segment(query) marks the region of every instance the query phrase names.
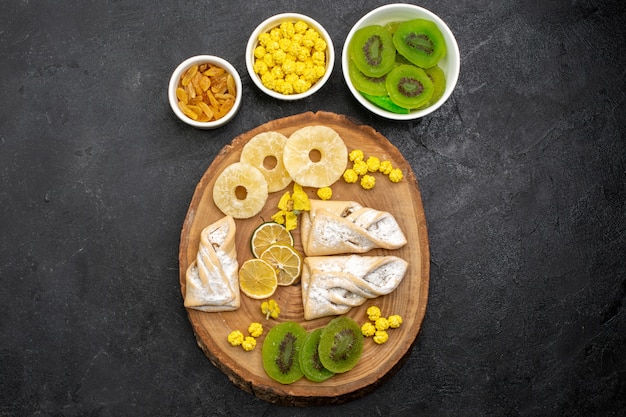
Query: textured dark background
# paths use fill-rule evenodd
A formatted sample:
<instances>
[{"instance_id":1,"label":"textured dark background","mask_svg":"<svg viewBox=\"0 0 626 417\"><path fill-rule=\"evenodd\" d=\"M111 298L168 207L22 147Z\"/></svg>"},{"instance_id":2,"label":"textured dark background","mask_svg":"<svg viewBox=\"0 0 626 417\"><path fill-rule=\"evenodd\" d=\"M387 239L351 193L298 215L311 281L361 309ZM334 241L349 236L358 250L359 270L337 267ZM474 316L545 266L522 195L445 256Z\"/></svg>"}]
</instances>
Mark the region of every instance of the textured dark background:
<instances>
[{"instance_id":1,"label":"textured dark background","mask_svg":"<svg viewBox=\"0 0 626 417\"><path fill-rule=\"evenodd\" d=\"M267 16L288 10L308 14L323 23L333 38L338 56L351 25L382 1L163 1L1 1L0 7L0 416L232 416L312 416L322 413L328 416L626 416L626 91L625 87L626 3L621 0L426 1L418 3L440 15L456 34L462 57L460 80L450 100L434 114L414 122L389 122L367 114L346 90L339 61L328 84L312 98L297 102L281 102L262 96L246 74L243 54L249 33ZM195 342L180 296L177 257L180 231L195 185L220 149L238 135L267 121L310 110L338 112L377 129L402 151L418 177L428 223L432 259L430 297L423 328L403 369L368 397L335 407L293 409L271 405L237 389L207 360ZM166 86L172 70L185 58L204 52L229 59L243 75L244 104L232 124L215 131L197 131L176 120L166 101Z\"/></svg>"}]
</instances>

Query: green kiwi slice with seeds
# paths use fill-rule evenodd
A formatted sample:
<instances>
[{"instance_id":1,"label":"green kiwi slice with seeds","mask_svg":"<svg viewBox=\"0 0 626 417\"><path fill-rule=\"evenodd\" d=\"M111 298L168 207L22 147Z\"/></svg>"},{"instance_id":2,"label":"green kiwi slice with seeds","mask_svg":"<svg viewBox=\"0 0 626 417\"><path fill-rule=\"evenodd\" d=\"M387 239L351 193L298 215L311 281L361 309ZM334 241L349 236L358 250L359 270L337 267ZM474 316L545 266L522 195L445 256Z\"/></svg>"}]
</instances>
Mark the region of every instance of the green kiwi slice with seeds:
<instances>
[{"instance_id":1,"label":"green kiwi slice with seeds","mask_svg":"<svg viewBox=\"0 0 626 417\"><path fill-rule=\"evenodd\" d=\"M273 327L267 334L263 343L262 350L262 360L264 369L268 376L274 380L282 384L290 384L298 380L304 376L300 366L299 357L300 351L308 332L299 323L293 322L283 322Z\"/></svg>"},{"instance_id":2,"label":"green kiwi slice with seeds","mask_svg":"<svg viewBox=\"0 0 626 417\"><path fill-rule=\"evenodd\" d=\"M358 363L363 351L363 336L361 332L360 327L354 320L347 316L341 316L330 321L323 329L321 334L318 348L319 358L324 367L334 373L343 373L352 369Z\"/></svg>"},{"instance_id":3,"label":"green kiwi slice with seeds","mask_svg":"<svg viewBox=\"0 0 626 417\"><path fill-rule=\"evenodd\" d=\"M394 47L392 36L389 31L382 26L378 25L371 25L360 29L355 32L349 46L349 53L359 70L368 77L380 77L389 72L394 65L395 61L396 50Z\"/></svg>"},{"instance_id":4,"label":"green kiwi slice with seeds","mask_svg":"<svg viewBox=\"0 0 626 417\"><path fill-rule=\"evenodd\" d=\"M446 53L446 46L444 38L438 27L434 22L423 19L413 19L402 23L398 25L392 37L394 45L398 53L402 55L412 63L422 68L429 68L435 66Z\"/></svg>"},{"instance_id":5,"label":"green kiwi slice with seeds","mask_svg":"<svg viewBox=\"0 0 626 417\"><path fill-rule=\"evenodd\" d=\"M433 94L434 88L433 83L424 70L412 65L400 65L396 67L387 75L386 86L389 96L392 102L401 107L409 109L414 109L419 108L429 102Z\"/></svg>"},{"instance_id":6,"label":"green kiwi slice with seeds","mask_svg":"<svg viewBox=\"0 0 626 417\"><path fill-rule=\"evenodd\" d=\"M353 60L350 60L349 65L349 76L354 86L359 92L374 95L374 96L387 95L386 84L385 86L386 76L376 77L369 77L362 73L357 67Z\"/></svg>"},{"instance_id":7,"label":"green kiwi slice with seeds","mask_svg":"<svg viewBox=\"0 0 626 417\"><path fill-rule=\"evenodd\" d=\"M432 105L440 99L443 95L445 91L446 85L446 77L444 72L439 66L435 66L424 70L425 74L431 79L434 88L433 93L429 101L424 105L419 108L421 109L426 108Z\"/></svg>"},{"instance_id":8,"label":"green kiwi slice with seeds","mask_svg":"<svg viewBox=\"0 0 626 417\"><path fill-rule=\"evenodd\" d=\"M335 373L325 368L320 360L318 348L323 328L319 328L310 332L306 337L299 355L300 367L306 378L314 382L323 382L335 375Z\"/></svg>"}]
</instances>

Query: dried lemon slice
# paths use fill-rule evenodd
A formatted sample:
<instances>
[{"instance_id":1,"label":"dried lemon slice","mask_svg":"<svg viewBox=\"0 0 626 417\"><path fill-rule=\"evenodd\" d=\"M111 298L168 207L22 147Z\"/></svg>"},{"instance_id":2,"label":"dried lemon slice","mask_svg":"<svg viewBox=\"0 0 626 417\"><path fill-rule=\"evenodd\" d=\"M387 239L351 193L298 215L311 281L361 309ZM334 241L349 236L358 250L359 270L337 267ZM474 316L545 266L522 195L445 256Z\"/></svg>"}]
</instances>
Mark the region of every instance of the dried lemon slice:
<instances>
[{"instance_id":1,"label":"dried lemon slice","mask_svg":"<svg viewBox=\"0 0 626 417\"><path fill-rule=\"evenodd\" d=\"M213 198L216 205L224 214L230 215L234 218L241 219L249 218L259 213L266 203L268 196L268 188L266 179L260 171L252 165L239 162L235 162L225 168L216 180L213 190Z\"/></svg>"},{"instance_id":2,"label":"dried lemon slice","mask_svg":"<svg viewBox=\"0 0 626 417\"><path fill-rule=\"evenodd\" d=\"M240 158L240 162L247 163L254 166L259 169L266 179L268 184L268 192L272 193L284 189L291 182L291 178L284 165L283 160L283 151L288 138L281 133L273 131L261 133L252 138L243 148Z\"/></svg>"},{"instance_id":3,"label":"dried lemon slice","mask_svg":"<svg viewBox=\"0 0 626 417\"><path fill-rule=\"evenodd\" d=\"M255 229L250 240L250 248L253 255L257 258L269 247L275 244L279 244L293 246L294 242L293 237L289 231L284 227L286 226L273 222L265 222Z\"/></svg>"},{"instance_id":4,"label":"dried lemon slice","mask_svg":"<svg viewBox=\"0 0 626 417\"><path fill-rule=\"evenodd\" d=\"M278 285L287 286L298 282L302 271L302 258L296 249L291 246L274 244L267 248L261 255L259 259L266 261L269 264L276 270Z\"/></svg>"},{"instance_id":5,"label":"dried lemon slice","mask_svg":"<svg viewBox=\"0 0 626 417\"><path fill-rule=\"evenodd\" d=\"M239 271L239 283L241 291L250 298L257 299L262 299L267 298L274 294L277 288L277 278L275 270L270 264L260 259L252 258L243 263Z\"/></svg>"},{"instance_id":6,"label":"dried lemon slice","mask_svg":"<svg viewBox=\"0 0 626 417\"><path fill-rule=\"evenodd\" d=\"M346 168L348 152L345 144L336 131L329 127L320 125L304 127L292 133L288 139L283 154L283 161L286 169L294 181L303 186L319 188L330 186L340 178Z\"/></svg>"}]
</instances>

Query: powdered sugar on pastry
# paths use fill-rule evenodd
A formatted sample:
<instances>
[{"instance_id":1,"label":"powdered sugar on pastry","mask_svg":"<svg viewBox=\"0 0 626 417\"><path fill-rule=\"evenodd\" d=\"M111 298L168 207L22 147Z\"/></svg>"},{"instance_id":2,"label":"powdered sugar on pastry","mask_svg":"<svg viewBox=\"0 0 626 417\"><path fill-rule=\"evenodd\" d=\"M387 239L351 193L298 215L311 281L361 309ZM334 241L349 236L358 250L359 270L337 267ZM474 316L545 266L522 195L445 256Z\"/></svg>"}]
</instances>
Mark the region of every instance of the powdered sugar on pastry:
<instances>
[{"instance_id":1,"label":"powdered sugar on pastry","mask_svg":"<svg viewBox=\"0 0 626 417\"><path fill-rule=\"evenodd\" d=\"M333 201L311 200L311 210L302 214L301 237L304 251L307 256L315 256L357 253L365 253L374 248L395 249L403 247L407 242L406 238L395 218L390 213L366 207L352 201Z\"/></svg>"},{"instance_id":2,"label":"powdered sugar on pastry","mask_svg":"<svg viewBox=\"0 0 626 417\"><path fill-rule=\"evenodd\" d=\"M235 243L235 222L231 216L226 216L202 230L198 252L196 259L188 268L186 272L186 286L184 306L207 312L229 311L236 310L240 305L240 295L238 279L238 266Z\"/></svg>"},{"instance_id":3,"label":"powdered sugar on pastry","mask_svg":"<svg viewBox=\"0 0 626 417\"><path fill-rule=\"evenodd\" d=\"M344 314L354 307L363 304L366 300L388 294L395 290L405 276L409 264L402 259L394 256L375 256L347 255L345 256L331 256L309 257L305 258L301 281L304 316L306 320L332 315Z\"/></svg>"}]
</instances>

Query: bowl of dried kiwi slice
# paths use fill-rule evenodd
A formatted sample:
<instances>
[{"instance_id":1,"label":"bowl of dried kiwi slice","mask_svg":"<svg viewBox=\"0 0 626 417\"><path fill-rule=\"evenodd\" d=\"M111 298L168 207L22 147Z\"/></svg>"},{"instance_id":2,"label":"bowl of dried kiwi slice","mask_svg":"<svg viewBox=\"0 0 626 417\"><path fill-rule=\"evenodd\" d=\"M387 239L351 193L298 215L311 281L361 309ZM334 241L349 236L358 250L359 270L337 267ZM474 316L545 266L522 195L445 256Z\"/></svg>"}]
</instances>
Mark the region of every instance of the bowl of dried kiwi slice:
<instances>
[{"instance_id":1,"label":"bowl of dried kiwi slice","mask_svg":"<svg viewBox=\"0 0 626 417\"><path fill-rule=\"evenodd\" d=\"M373 10L365 15L355 24L347 35L342 54L342 72L348 88L360 104L372 112L384 118L396 120L411 120L426 116L442 106L452 93L456 85L460 69L460 55L457 42L451 30L443 20L430 11L418 6L407 4L388 4Z\"/></svg>"}]
</instances>

